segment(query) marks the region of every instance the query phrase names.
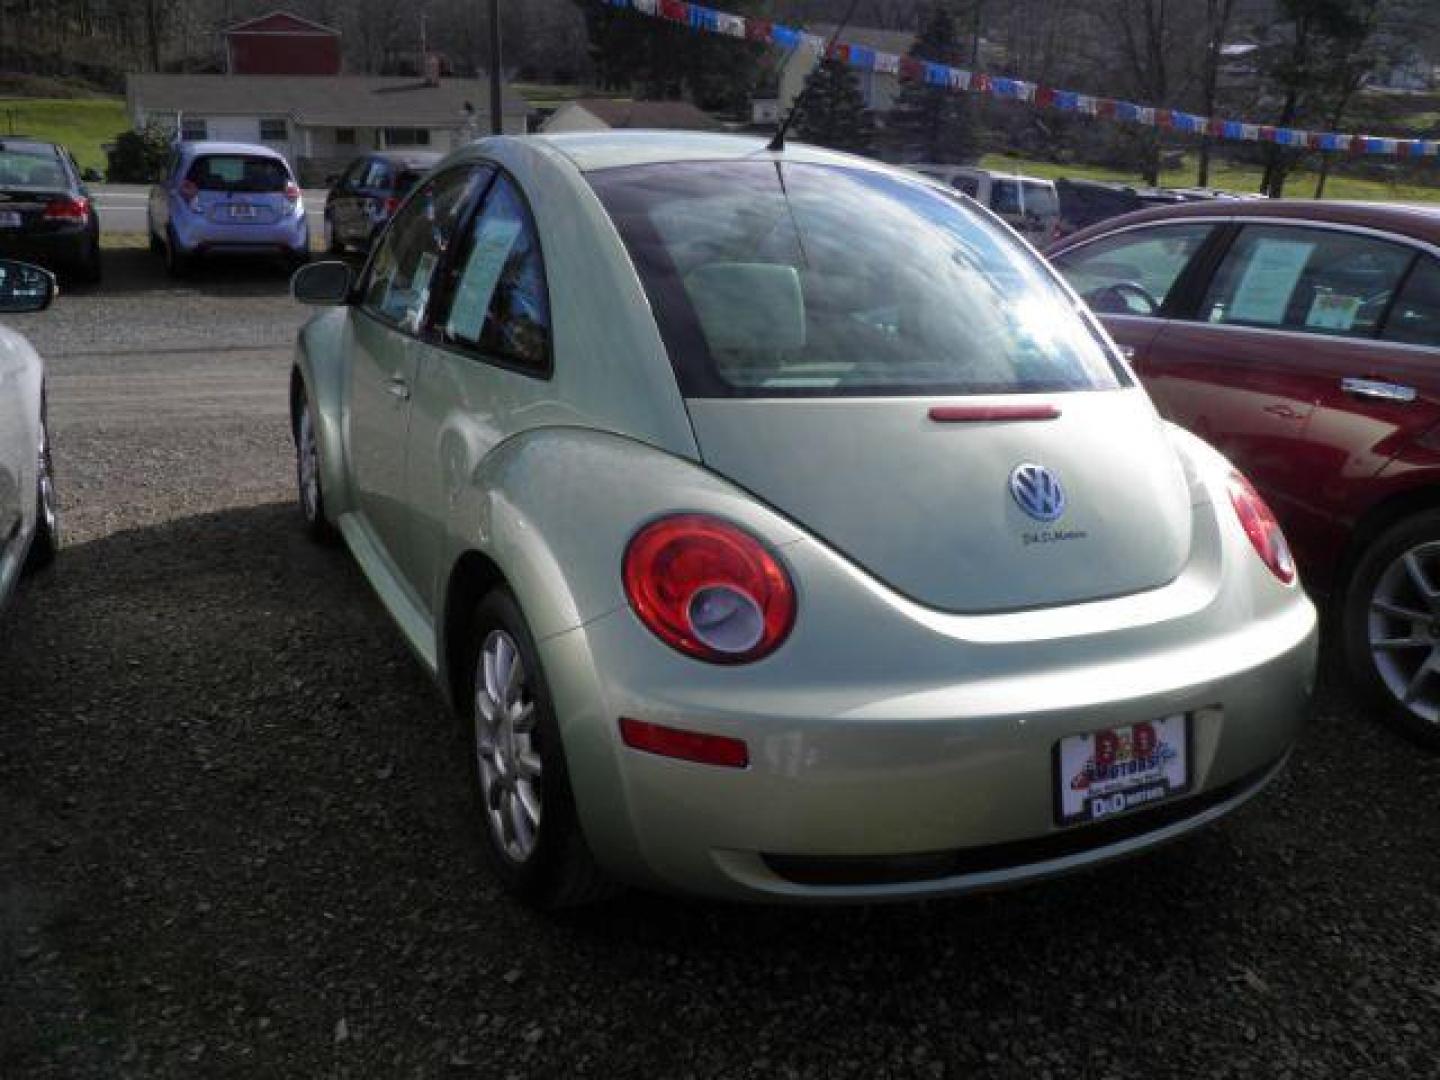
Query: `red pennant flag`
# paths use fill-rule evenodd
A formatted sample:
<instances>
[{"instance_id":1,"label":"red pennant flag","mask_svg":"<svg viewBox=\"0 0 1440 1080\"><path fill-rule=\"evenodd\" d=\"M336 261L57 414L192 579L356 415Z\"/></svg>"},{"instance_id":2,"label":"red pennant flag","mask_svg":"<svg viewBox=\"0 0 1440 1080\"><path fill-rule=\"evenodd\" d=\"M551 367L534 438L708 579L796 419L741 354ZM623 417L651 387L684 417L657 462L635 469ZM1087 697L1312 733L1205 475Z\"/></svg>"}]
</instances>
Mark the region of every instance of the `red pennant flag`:
<instances>
[{"instance_id":1,"label":"red pennant flag","mask_svg":"<svg viewBox=\"0 0 1440 1080\"><path fill-rule=\"evenodd\" d=\"M1174 127L1173 111L1166 109L1158 109L1155 113L1155 121L1157 126L1161 128L1170 129Z\"/></svg>"},{"instance_id":2,"label":"red pennant flag","mask_svg":"<svg viewBox=\"0 0 1440 1080\"><path fill-rule=\"evenodd\" d=\"M1322 136L1320 132L1308 132L1307 141L1308 148L1317 150L1322 148Z\"/></svg>"},{"instance_id":3,"label":"red pennant flag","mask_svg":"<svg viewBox=\"0 0 1440 1080\"><path fill-rule=\"evenodd\" d=\"M1109 118L1115 117L1117 109L1117 102L1113 99L1101 98L1096 99L1096 115L1100 117Z\"/></svg>"},{"instance_id":4,"label":"red pennant flag","mask_svg":"<svg viewBox=\"0 0 1440 1080\"><path fill-rule=\"evenodd\" d=\"M827 55L828 59L844 63L848 63L850 56L850 45L843 42L836 42L829 47Z\"/></svg>"},{"instance_id":5,"label":"red pennant flag","mask_svg":"<svg viewBox=\"0 0 1440 1080\"><path fill-rule=\"evenodd\" d=\"M661 17L674 21L683 22L688 21L688 14L687 5L681 0L660 0L659 9Z\"/></svg>"},{"instance_id":6,"label":"red pennant flag","mask_svg":"<svg viewBox=\"0 0 1440 1080\"><path fill-rule=\"evenodd\" d=\"M746 17L746 37L748 41L767 43L771 40L772 32L772 23L767 20Z\"/></svg>"},{"instance_id":7,"label":"red pennant flag","mask_svg":"<svg viewBox=\"0 0 1440 1080\"><path fill-rule=\"evenodd\" d=\"M1036 86L1034 97L1034 102L1037 107L1048 107L1054 104L1056 91L1052 88L1041 86Z\"/></svg>"},{"instance_id":8,"label":"red pennant flag","mask_svg":"<svg viewBox=\"0 0 1440 1080\"><path fill-rule=\"evenodd\" d=\"M1272 142L1276 141L1276 131L1275 127L1267 125L1263 125L1259 127L1259 137L1261 141Z\"/></svg>"},{"instance_id":9,"label":"red pennant flag","mask_svg":"<svg viewBox=\"0 0 1440 1080\"><path fill-rule=\"evenodd\" d=\"M900 59L899 74L901 79L912 80L919 80L923 78L924 72L923 62L912 56L905 56Z\"/></svg>"},{"instance_id":10,"label":"red pennant flag","mask_svg":"<svg viewBox=\"0 0 1440 1080\"><path fill-rule=\"evenodd\" d=\"M1225 120L1216 118L1209 120L1206 126L1207 133L1214 137L1223 137L1225 133Z\"/></svg>"},{"instance_id":11,"label":"red pennant flag","mask_svg":"<svg viewBox=\"0 0 1440 1080\"><path fill-rule=\"evenodd\" d=\"M991 89L991 82L989 76L984 73L975 73L971 75L970 85L970 89L975 92L982 93L988 93Z\"/></svg>"},{"instance_id":12,"label":"red pennant flag","mask_svg":"<svg viewBox=\"0 0 1440 1080\"><path fill-rule=\"evenodd\" d=\"M1398 140L1396 144L1396 152L1399 157L1405 158L1411 156L1411 144L1409 140Z\"/></svg>"}]
</instances>

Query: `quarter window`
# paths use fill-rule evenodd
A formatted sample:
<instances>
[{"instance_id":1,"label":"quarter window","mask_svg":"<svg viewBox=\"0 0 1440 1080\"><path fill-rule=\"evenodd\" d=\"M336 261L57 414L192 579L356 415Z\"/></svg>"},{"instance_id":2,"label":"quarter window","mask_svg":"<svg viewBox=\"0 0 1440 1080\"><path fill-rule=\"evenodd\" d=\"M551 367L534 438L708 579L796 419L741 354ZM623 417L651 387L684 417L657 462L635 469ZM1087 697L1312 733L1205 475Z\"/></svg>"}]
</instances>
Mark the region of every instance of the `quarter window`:
<instances>
[{"instance_id":1,"label":"quarter window","mask_svg":"<svg viewBox=\"0 0 1440 1080\"><path fill-rule=\"evenodd\" d=\"M1421 257L1406 281L1386 321L1382 335L1385 340L1399 343L1440 348L1440 266L1433 257Z\"/></svg>"},{"instance_id":2,"label":"quarter window","mask_svg":"<svg viewBox=\"0 0 1440 1080\"><path fill-rule=\"evenodd\" d=\"M1157 315L1170 296L1183 271L1213 231L1214 225L1200 223L1188 223L1129 231L1102 239L1056 257L1053 263L1094 310L1102 314Z\"/></svg>"},{"instance_id":3,"label":"quarter window","mask_svg":"<svg viewBox=\"0 0 1440 1080\"><path fill-rule=\"evenodd\" d=\"M1242 231L1219 268L1198 317L1211 323L1281 329L1334 336L1373 337L1415 253L1403 245L1342 231L1285 226L1249 226Z\"/></svg>"},{"instance_id":4,"label":"quarter window","mask_svg":"<svg viewBox=\"0 0 1440 1080\"><path fill-rule=\"evenodd\" d=\"M481 173L471 168L453 170L433 179L411 199L393 221L376 251L363 292L364 310L411 333L418 332L423 321L435 274L451 243L458 219L475 189Z\"/></svg>"},{"instance_id":5,"label":"quarter window","mask_svg":"<svg viewBox=\"0 0 1440 1080\"><path fill-rule=\"evenodd\" d=\"M549 371L551 326L543 258L533 218L517 187L503 174L496 179L454 265L455 279L449 311L440 332L447 343L476 349L484 355L535 372Z\"/></svg>"}]
</instances>

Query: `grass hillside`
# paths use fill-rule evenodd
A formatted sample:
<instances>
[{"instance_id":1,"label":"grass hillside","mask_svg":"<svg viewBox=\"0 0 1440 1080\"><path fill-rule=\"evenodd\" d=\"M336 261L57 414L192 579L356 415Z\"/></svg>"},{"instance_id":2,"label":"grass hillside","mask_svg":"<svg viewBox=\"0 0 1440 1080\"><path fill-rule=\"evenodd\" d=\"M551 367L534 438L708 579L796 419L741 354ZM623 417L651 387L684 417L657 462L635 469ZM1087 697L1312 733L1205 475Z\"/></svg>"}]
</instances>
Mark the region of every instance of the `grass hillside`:
<instances>
[{"instance_id":1,"label":"grass hillside","mask_svg":"<svg viewBox=\"0 0 1440 1080\"><path fill-rule=\"evenodd\" d=\"M114 97L76 98L24 98L0 97L0 139L12 134L25 135L61 143L68 147L82 166L104 170L107 161L101 147L130 126L122 99Z\"/></svg>"},{"instance_id":2,"label":"grass hillside","mask_svg":"<svg viewBox=\"0 0 1440 1080\"><path fill-rule=\"evenodd\" d=\"M1332 173L1327 181L1325 195L1327 199L1418 202L1440 201L1440 188L1411 184L1359 179ZM1064 165L1030 160L1002 154L989 154L981 160L982 167L1004 171L1014 171L1039 177L1108 180L1140 185L1137 173L1078 164ZM1260 167L1212 161L1209 186L1240 192L1254 193L1258 190L1261 177ZM1288 198L1312 198L1318 174L1307 170L1297 170L1286 180L1285 193ZM1196 173L1193 158L1188 155L1184 168L1164 171L1160 178L1162 186L1186 187L1195 185Z\"/></svg>"}]
</instances>

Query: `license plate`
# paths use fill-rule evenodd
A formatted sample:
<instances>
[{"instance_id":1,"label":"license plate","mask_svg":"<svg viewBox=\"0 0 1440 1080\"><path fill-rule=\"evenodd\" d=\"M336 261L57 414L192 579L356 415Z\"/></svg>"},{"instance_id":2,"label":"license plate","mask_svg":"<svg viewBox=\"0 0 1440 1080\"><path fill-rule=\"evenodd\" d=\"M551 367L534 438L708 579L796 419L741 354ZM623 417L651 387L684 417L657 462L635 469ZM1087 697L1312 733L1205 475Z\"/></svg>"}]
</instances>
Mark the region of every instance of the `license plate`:
<instances>
[{"instance_id":1,"label":"license plate","mask_svg":"<svg viewBox=\"0 0 1440 1080\"><path fill-rule=\"evenodd\" d=\"M236 219L249 220L257 217L258 213L255 207L241 204L243 205L233 205L229 207L229 211L231 219Z\"/></svg>"},{"instance_id":2,"label":"license plate","mask_svg":"<svg viewBox=\"0 0 1440 1080\"><path fill-rule=\"evenodd\" d=\"M1191 783L1190 767L1189 720L1184 714L1068 737L1055 744L1056 823L1063 826L1104 820L1155 804L1187 792Z\"/></svg>"},{"instance_id":3,"label":"license plate","mask_svg":"<svg viewBox=\"0 0 1440 1080\"><path fill-rule=\"evenodd\" d=\"M21 227L22 223L22 219L19 212L11 211L0 211L0 228L12 228L17 229Z\"/></svg>"}]
</instances>

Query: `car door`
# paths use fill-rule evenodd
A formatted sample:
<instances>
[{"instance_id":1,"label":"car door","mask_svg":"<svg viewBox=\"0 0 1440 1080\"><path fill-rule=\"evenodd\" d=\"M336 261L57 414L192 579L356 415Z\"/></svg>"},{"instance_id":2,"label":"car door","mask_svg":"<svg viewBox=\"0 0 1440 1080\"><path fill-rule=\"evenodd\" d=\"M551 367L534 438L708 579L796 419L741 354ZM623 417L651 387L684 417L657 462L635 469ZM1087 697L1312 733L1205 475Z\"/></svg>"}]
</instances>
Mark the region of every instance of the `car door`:
<instances>
[{"instance_id":1,"label":"car door","mask_svg":"<svg viewBox=\"0 0 1440 1080\"><path fill-rule=\"evenodd\" d=\"M1168 322L1150 348L1143 374L1166 415L1211 442L1247 474L1274 508L1303 565L1323 561L1353 485L1373 478L1402 444L1440 420L1435 397L1417 392L1416 361L1429 365L1412 347L1379 340L1385 319L1421 254L1410 244L1363 231L1285 222L1245 223L1233 239L1189 317Z\"/></svg>"},{"instance_id":2,"label":"car door","mask_svg":"<svg viewBox=\"0 0 1440 1080\"><path fill-rule=\"evenodd\" d=\"M348 432L349 464L363 529L394 567L398 565L406 535L405 451L417 357L416 346L437 274L445 260L459 220L475 190L480 170L462 165L431 179L399 216L370 264L352 319L348 398Z\"/></svg>"},{"instance_id":3,"label":"car door","mask_svg":"<svg viewBox=\"0 0 1440 1080\"><path fill-rule=\"evenodd\" d=\"M407 547L406 570L418 590L434 601L447 568L440 564L448 512L476 464L524 423L523 419L549 397L552 366L550 307L545 267L533 214L517 181L498 170L447 271L422 353L418 390L410 429L406 487L417 511L411 517L412 541Z\"/></svg>"},{"instance_id":4,"label":"car door","mask_svg":"<svg viewBox=\"0 0 1440 1080\"><path fill-rule=\"evenodd\" d=\"M32 441L33 431L27 369L28 361L20 338L0 327L0 557L4 554L20 529L28 500L34 500L34 469L37 441ZM0 602L5 598L4 578L0 575Z\"/></svg>"},{"instance_id":5,"label":"car door","mask_svg":"<svg viewBox=\"0 0 1440 1080\"><path fill-rule=\"evenodd\" d=\"M1211 221L1190 221L1139 226L1104 236L1056 254L1051 261L1100 318L1109 333L1120 346L1155 397L1155 391L1146 377L1151 345L1171 313L1180 293L1179 287L1216 239L1222 223Z\"/></svg>"}]
</instances>

